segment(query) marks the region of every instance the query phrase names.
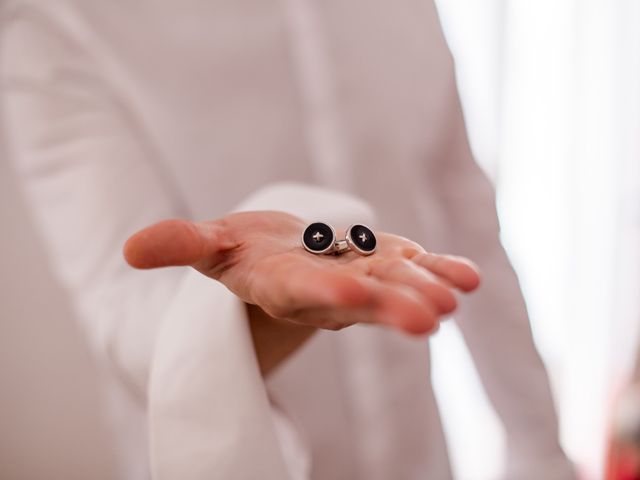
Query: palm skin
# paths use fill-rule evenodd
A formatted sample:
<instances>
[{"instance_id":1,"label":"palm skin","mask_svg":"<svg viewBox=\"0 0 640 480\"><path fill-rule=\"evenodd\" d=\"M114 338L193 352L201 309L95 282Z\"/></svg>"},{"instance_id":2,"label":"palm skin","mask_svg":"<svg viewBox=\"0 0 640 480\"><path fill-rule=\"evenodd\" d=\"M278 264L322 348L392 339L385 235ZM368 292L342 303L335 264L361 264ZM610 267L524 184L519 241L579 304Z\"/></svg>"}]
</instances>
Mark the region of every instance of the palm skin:
<instances>
[{"instance_id":1,"label":"palm skin","mask_svg":"<svg viewBox=\"0 0 640 480\"><path fill-rule=\"evenodd\" d=\"M153 268L176 265L189 265L211 278L221 282L247 304L257 306L273 318L324 329L338 329L357 323L374 323L388 325L413 334L432 332L437 329L439 319L456 308L454 289L467 292L475 289L479 283L478 272L471 262L459 257L426 253L422 247L406 238L377 231L378 247L374 255L362 256L350 251L339 256L310 254L301 247L300 235L308 223L289 214L273 211L235 213L215 221L196 223L180 220L168 220L151 226L133 235L125 244L124 253L128 263L137 268ZM337 231L341 239L344 232Z\"/></svg>"}]
</instances>

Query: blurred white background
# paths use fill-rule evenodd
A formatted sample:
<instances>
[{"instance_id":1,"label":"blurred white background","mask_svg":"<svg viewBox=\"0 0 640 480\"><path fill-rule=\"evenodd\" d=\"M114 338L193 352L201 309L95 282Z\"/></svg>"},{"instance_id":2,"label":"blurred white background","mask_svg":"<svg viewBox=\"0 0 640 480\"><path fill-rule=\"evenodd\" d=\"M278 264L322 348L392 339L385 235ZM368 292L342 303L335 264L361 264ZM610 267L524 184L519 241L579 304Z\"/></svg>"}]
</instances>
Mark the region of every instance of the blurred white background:
<instances>
[{"instance_id":1,"label":"blurred white background","mask_svg":"<svg viewBox=\"0 0 640 480\"><path fill-rule=\"evenodd\" d=\"M638 218L640 143L640 2L633 0L438 0L445 30L457 63L458 78L473 147L477 157L496 183L505 243L521 279L530 310L536 342L549 369L560 416L562 443L586 480L601 478L607 417L612 394L631 372L638 335ZM51 278L40 243L36 239L5 158L0 159L0 247L2 295L0 349L0 463L7 478L112 478L105 425L96 413L99 406L92 362L75 326L64 297ZM435 381L458 479L476 480L496 478L502 459L502 431L484 396L455 326L448 324L434 341Z\"/></svg>"},{"instance_id":2,"label":"blurred white background","mask_svg":"<svg viewBox=\"0 0 640 480\"><path fill-rule=\"evenodd\" d=\"M447 39L456 59L458 80L474 152L497 186L503 240L519 275L529 309L536 343L548 367L559 412L562 444L585 479L601 479L608 419L613 395L629 376L635 360L638 336L640 155L640 2L633 0L438 0ZM436 384L458 477L472 480L495 478L502 460L503 434L475 378L461 340L451 324L434 341Z\"/></svg>"}]
</instances>

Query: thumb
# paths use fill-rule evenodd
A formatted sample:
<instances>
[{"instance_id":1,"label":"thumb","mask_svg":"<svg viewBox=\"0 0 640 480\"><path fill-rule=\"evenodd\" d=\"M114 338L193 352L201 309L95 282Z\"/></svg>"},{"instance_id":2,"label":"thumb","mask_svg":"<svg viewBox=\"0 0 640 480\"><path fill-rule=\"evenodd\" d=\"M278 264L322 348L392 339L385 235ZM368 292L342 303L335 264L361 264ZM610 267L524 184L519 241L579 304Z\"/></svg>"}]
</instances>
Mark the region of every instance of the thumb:
<instances>
[{"instance_id":1,"label":"thumb","mask_svg":"<svg viewBox=\"0 0 640 480\"><path fill-rule=\"evenodd\" d=\"M134 268L147 269L170 266L180 266L193 265L207 259L213 264L217 263L215 258L217 254L221 254L235 246L228 238L227 231L222 221L196 223L184 220L166 220L147 227L131 236L124 245L123 252L126 261Z\"/></svg>"}]
</instances>

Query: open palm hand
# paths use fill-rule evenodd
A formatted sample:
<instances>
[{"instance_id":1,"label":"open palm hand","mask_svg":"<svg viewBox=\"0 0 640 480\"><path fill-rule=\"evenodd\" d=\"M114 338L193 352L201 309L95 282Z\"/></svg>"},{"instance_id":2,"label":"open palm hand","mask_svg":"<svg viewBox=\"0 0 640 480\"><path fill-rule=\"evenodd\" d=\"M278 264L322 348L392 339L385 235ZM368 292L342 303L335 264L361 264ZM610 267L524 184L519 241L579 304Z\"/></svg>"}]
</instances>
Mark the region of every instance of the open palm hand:
<instances>
[{"instance_id":1,"label":"open palm hand","mask_svg":"<svg viewBox=\"0 0 640 480\"><path fill-rule=\"evenodd\" d=\"M300 245L300 236L306 225L304 221L286 213L274 211L258 211L231 214L219 220L197 223L180 220L169 220L150 226L132 236L125 245L124 252L128 262L136 268L152 268L180 265L189 265L211 278L221 282L246 303L258 306L273 318L328 329L338 329L357 323L374 323L388 325L410 333L426 333L435 330L441 317L452 312L457 306L454 290L469 292L479 285L479 275L472 263L464 258L426 253L421 246L405 238L388 233L376 232L378 247L374 255L362 256L350 251L338 256L310 254Z\"/></svg>"}]
</instances>

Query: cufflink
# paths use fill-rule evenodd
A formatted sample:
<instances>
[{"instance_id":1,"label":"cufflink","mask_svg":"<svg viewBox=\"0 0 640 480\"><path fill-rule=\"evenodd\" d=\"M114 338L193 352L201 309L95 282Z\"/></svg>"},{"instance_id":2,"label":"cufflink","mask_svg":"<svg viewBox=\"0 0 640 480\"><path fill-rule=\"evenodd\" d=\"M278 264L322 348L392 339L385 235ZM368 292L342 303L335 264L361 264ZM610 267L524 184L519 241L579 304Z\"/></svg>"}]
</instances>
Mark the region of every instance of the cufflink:
<instances>
[{"instance_id":1,"label":"cufflink","mask_svg":"<svg viewBox=\"0 0 640 480\"><path fill-rule=\"evenodd\" d=\"M367 226L360 224L354 224L347 229L346 242L350 249L361 255L370 255L375 252L377 244L377 240L372 230Z\"/></svg>"},{"instance_id":2,"label":"cufflink","mask_svg":"<svg viewBox=\"0 0 640 480\"><path fill-rule=\"evenodd\" d=\"M322 222L315 222L307 226L302 235L302 243L304 248L308 251L315 254L324 254L333 253L336 249L336 234L334 228L327 224Z\"/></svg>"}]
</instances>

